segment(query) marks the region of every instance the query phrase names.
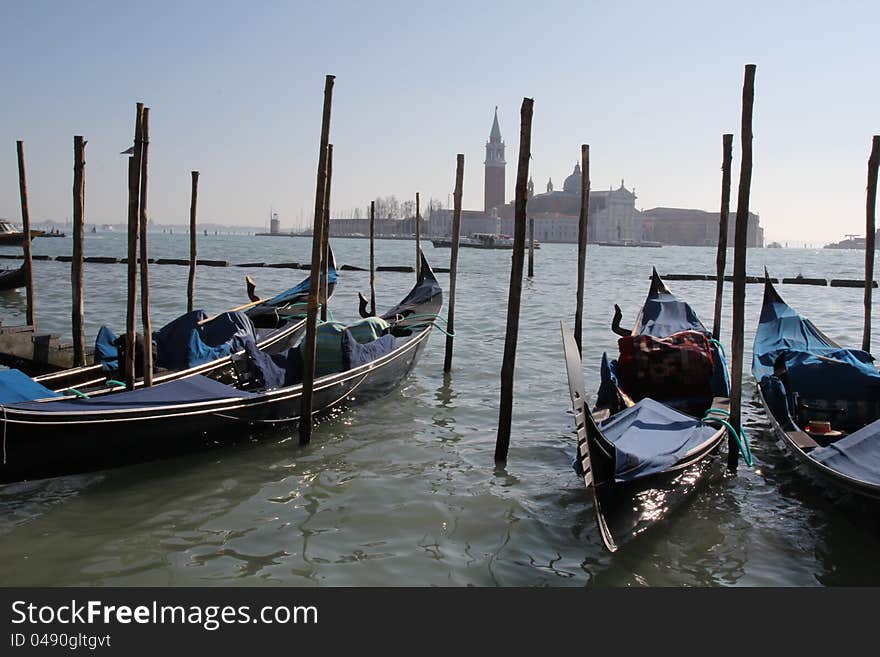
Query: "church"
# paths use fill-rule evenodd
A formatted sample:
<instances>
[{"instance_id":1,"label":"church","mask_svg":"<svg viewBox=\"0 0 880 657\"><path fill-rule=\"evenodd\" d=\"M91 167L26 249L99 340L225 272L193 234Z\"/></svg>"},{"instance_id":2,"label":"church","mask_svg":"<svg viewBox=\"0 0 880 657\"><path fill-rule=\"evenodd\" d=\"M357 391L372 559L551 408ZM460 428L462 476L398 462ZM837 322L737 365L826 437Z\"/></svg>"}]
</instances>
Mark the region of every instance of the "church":
<instances>
[{"instance_id":1,"label":"church","mask_svg":"<svg viewBox=\"0 0 880 657\"><path fill-rule=\"evenodd\" d=\"M590 191L588 242L631 243L658 242L662 244L696 246L714 246L717 242L719 213L692 209L658 208L642 211L637 210L635 189L627 189L622 179L620 187ZM528 185L527 217L534 220L535 239L541 242L577 243L581 195L581 166L576 163L571 174L564 179L561 189L556 189L551 177L543 193L535 194L534 181L530 178ZM513 234L514 202L506 202L506 169L505 144L502 138L496 107L488 141L485 146L484 177L484 207L482 211L462 210L461 234L484 233ZM425 229L430 236L447 237L451 235L452 209L433 211ZM763 246L763 231L760 227L758 214L749 212L748 247ZM731 210L728 230L732 233L735 211Z\"/></svg>"}]
</instances>

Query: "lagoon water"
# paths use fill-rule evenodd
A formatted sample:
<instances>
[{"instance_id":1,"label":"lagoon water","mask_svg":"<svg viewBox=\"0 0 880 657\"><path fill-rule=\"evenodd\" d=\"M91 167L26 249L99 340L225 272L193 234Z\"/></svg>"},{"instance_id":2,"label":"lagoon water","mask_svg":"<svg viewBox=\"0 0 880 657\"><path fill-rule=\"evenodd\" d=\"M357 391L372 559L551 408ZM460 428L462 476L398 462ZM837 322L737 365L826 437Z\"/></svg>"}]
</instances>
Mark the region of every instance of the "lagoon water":
<instances>
[{"instance_id":1,"label":"lagoon water","mask_svg":"<svg viewBox=\"0 0 880 657\"><path fill-rule=\"evenodd\" d=\"M575 444L558 320L574 321L576 245L546 244L536 253L536 277L524 283L511 450L506 468L496 469L493 458L511 252L461 250L454 371L446 378L442 371L444 335L435 333L415 371L397 391L375 402L347 410L316 428L311 445L301 448L293 431L284 429L196 453L105 471L0 486L0 584L11 585L571 586L598 585L880 585L880 514L876 507L829 495L797 469L772 438L748 372L762 286L747 286L745 422L756 464L708 485L685 507L613 556L602 551L589 494L570 466ZM613 248L592 245L588 248L584 368L589 391L597 386L600 354L617 349L609 324L615 301L623 308L625 326L633 320L645 296L652 264L662 273L713 273L714 248ZM780 294L836 340L848 346L861 345L862 290L780 285ZM860 278L865 252L753 248L748 255L748 273L760 276L766 263L774 277ZM261 295L280 291L305 274L294 269L198 268L196 304L211 313L245 302L244 274L254 277ZM241 262L308 261L309 239L236 235L199 235L199 257ZM124 329L125 266L85 264L87 340L92 340L101 323ZM42 328L69 334L69 264L36 261L37 320ZM167 265L150 268L154 327L185 311L187 267ZM343 272L331 308L337 320L357 317L356 291L368 291L368 272ZM670 282L673 291L690 302L706 324L711 325L714 282ZM378 273L377 306L393 306L413 284L412 274ZM86 256L124 256L124 235L107 232L86 235ZM412 264L414 242L379 240L376 247L379 265ZM188 257L187 235L150 234L151 257ZM368 266L368 242L340 238L333 243L339 263ZM23 293L0 293L0 316L5 324L24 323ZM71 240L36 239L35 254L70 254ZM449 250L433 249L428 241L424 251L432 265L448 267ZM731 285L727 286L722 340L729 346ZM448 275L439 274L441 285L448 290Z\"/></svg>"}]
</instances>

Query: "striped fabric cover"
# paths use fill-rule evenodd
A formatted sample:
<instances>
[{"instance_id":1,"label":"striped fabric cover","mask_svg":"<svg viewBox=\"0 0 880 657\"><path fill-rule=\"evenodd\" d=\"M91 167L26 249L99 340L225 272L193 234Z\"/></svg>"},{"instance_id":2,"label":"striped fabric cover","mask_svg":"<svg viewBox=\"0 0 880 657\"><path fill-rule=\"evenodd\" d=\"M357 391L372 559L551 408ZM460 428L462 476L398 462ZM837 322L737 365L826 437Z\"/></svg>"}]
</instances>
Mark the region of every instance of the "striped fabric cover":
<instances>
[{"instance_id":1,"label":"striped fabric cover","mask_svg":"<svg viewBox=\"0 0 880 657\"><path fill-rule=\"evenodd\" d=\"M688 330L679 332L663 338L646 335L626 336L618 341L620 352L617 371L621 386L635 401L648 397L659 400L706 397L712 398L710 382L714 364L710 344L706 335L700 332Z\"/></svg>"}]
</instances>

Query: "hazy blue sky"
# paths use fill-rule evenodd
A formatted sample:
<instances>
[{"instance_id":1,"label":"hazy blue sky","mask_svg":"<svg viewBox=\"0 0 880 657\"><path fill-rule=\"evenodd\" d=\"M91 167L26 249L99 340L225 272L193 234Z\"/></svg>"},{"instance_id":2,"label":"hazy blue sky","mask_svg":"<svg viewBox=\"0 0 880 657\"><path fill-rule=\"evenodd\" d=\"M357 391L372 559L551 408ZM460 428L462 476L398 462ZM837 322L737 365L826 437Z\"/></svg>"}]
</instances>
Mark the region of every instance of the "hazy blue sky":
<instances>
[{"instance_id":1,"label":"hazy blue sky","mask_svg":"<svg viewBox=\"0 0 880 657\"><path fill-rule=\"evenodd\" d=\"M760 213L768 239L825 241L864 231L866 163L872 134L880 133L880 88L878 84L880 3L874 2L511 2L150 2L135 13L132 3L1 1L0 58L4 93L0 109L0 215L20 221L14 140L25 140L32 218L62 220L71 214L72 136L87 137L87 222L121 222L126 210L125 159L117 154L130 145L135 102L142 99L151 109L150 216L159 223L184 223L188 217L190 169L201 170L200 219L230 224L265 225L272 204L288 228L313 209L324 74L337 75L331 136L335 149L332 206L340 212L386 195L446 198L452 190L456 152L466 155L465 208L482 208L483 148L496 104L507 149L508 198L513 197L521 99L535 98L531 172L540 191L551 175L558 186L579 158L580 143L591 144L593 189L634 185L639 207L676 206L718 209L722 132L735 132L734 172L738 172L740 104L744 63L757 63L752 209Z\"/></svg>"}]
</instances>

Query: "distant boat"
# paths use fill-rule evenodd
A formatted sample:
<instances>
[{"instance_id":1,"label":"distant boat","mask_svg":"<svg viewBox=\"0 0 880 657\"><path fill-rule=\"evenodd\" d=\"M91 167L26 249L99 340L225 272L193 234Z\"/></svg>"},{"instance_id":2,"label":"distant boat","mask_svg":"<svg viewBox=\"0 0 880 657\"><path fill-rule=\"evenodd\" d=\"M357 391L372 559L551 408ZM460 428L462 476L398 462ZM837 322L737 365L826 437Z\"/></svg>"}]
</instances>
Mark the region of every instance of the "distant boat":
<instances>
[{"instance_id":1,"label":"distant boat","mask_svg":"<svg viewBox=\"0 0 880 657\"><path fill-rule=\"evenodd\" d=\"M655 248L660 248L663 246L661 242L651 241L619 240L621 241L603 242L592 242L595 244L600 246L621 247L632 247Z\"/></svg>"},{"instance_id":2,"label":"distant boat","mask_svg":"<svg viewBox=\"0 0 880 657\"><path fill-rule=\"evenodd\" d=\"M61 238L65 237L65 233L55 228L52 229L43 233L42 237L61 237Z\"/></svg>"},{"instance_id":3,"label":"distant boat","mask_svg":"<svg viewBox=\"0 0 880 657\"><path fill-rule=\"evenodd\" d=\"M0 220L0 245L10 245L15 246L22 245L25 240L25 233L17 228L10 222L6 220ZM44 235L44 231L38 230L30 230L30 235L31 239Z\"/></svg>"},{"instance_id":4,"label":"distant boat","mask_svg":"<svg viewBox=\"0 0 880 657\"><path fill-rule=\"evenodd\" d=\"M773 242L767 244L766 248L782 248L782 245L778 242Z\"/></svg>"},{"instance_id":5,"label":"distant boat","mask_svg":"<svg viewBox=\"0 0 880 657\"><path fill-rule=\"evenodd\" d=\"M486 233L475 233L468 237L461 237L459 240L459 247L490 249L514 249L514 241L512 237L505 235ZM452 238L432 238L432 243L435 248L450 248L452 244ZM536 239L534 242L534 248L541 248L539 243ZM528 248L528 239L525 246Z\"/></svg>"},{"instance_id":6,"label":"distant boat","mask_svg":"<svg viewBox=\"0 0 880 657\"><path fill-rule=\"evenodd\" d=\"M822 248L829 249L857 249L864 250L866 247L866 238L864 237L853 234L847 234L844 240L826 245Z\"/></svg>"}]
</instances>

